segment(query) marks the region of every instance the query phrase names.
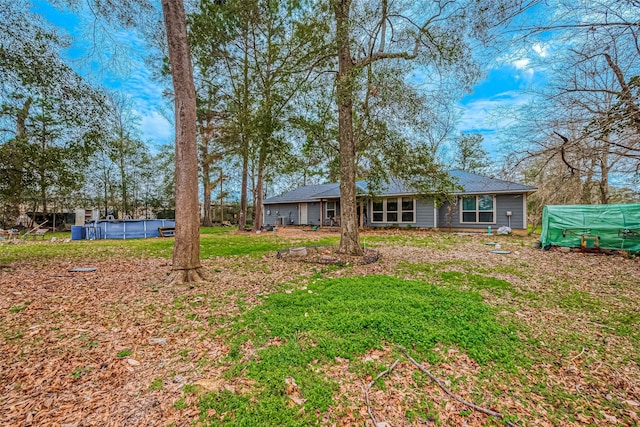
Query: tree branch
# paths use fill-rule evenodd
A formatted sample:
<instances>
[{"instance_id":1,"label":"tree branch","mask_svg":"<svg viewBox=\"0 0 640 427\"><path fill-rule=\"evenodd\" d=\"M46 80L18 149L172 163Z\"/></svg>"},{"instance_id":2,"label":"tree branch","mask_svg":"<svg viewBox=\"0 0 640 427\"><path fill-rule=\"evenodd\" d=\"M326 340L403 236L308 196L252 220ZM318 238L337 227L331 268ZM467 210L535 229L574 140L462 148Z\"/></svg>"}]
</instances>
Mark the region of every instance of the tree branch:
<instances>
[{"instance_id":1,"label":"tree branch","mask_svg":"<svg viewBox=\"0 0 640 427\"><path fill-rule=\"evenodd\" d=\"M374 426L378 426L378 423L372 411L369 396L369 391L374 384L378 380L385 375L389 374L393 371L400 361L398 358L388 369L382 372L373 379L367 386L365 390L365 397L367 406L367 410L370 417L372 421Z\"/></svg>"},{"instance_id":2,"label":"tree branch","mask_svg":"<svg viewBox=\"0 0 640 427\"><path fill-rule=\"evenodd\" d=\"M424 373L444 391L449 396L458 402L463 404L468 407L490 416L493 416L504 421L504 415L498 412L478 406L455 395L436 377L429 371L411 357L403 346L397 346L405 355L420 371ZM510 427L517 427L517 424L506 420L505 424Z\"/></svg>"}]
</instances>

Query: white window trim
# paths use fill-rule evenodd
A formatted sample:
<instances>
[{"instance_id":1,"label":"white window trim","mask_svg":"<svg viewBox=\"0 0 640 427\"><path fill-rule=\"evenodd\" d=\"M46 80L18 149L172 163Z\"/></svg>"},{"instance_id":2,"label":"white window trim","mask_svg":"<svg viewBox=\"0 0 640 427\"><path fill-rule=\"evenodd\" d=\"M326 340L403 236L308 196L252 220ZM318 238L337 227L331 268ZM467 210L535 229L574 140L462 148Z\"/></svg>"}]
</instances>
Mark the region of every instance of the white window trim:
<instances>
[{"instance_id":1,"label":"white window trim","mask_svg":"<svg viewBox=\"0 0 640 427\"><path fill-rule=\"evenodd\" d=\"M480 194L478 195L470 195L460 196L460 207L459 220L460 224L465 224L488 225L492 225L496 224L497 214L497 199L495 194ZM479 203L479 198L486 196L493 196L493 222L481 222L477 219L479 219L479 214L480 210L478 209ZM464 210L464 204L463 199L466 197L476 197L476 210L475 208L476 216L476 221L471 222L462 220L464 219L464 212L472 212L469 210ZM481 211L484 212L490 212L488 211Z\"/></svg>"},{"instance_id":2,"label":"white window trim","mask_svg":"<svg viewBox=\"0 0 640 427\"><path fill-rule=\"evenodd\" d=\"M371 222L381 224L379 223L384 223L386 218L386 199L382 199L382 211L377 210L374 210L374 207L375 201L372 200L371 205ZM375 214L381 212L382 212L383 216L382 217L382 221L378 221L374 220L375 216Z\"/></svg>"},{"instance_id":3,"label":"white window trim","mask_svg":"<svg viewBox=\"0 0 640 427\"><path fill-rule=\"evenodd\" d=\"M399 211L398 214L399 221L400 223L404 223L411 224L416 223L417 211L416 213L417 207L417 203L415 198L411 197L411 198L413 205L413 209L410 211L404 211L402 208L402 199L406 197L407 196L403 197L399 197L398 200ZM403 221L402 218L402 214L405 212L412 212L413 214L413 219L410 221Z\"/></svg>"},{"instance_id":4,"label":"white window trim","mask_svg":"<svg viewBox=\"0 0 640 427\"><path fill-rule=\"evenodd\" d=\"M328 219L335 218L337 210L337 203L334 201L329 201L325 202L326 207L325 210L326 219ZM331 209L329 209L329 203L333 203L333 208ZM329 215L329 211L333 211L334 212L332 216Z\"/></svg>"},{"instance_id":5,"label":"white window trim","mask_svg":"<svg viewBox=\"0 0 640 427\"><path fill-rule=\"evenodd\" d=\"M522 225L524 230L528 230L527 215L528 217L527 206L527 193L524 193L523 196L523 223Z\"/></svg>"},{"instance_id":6,"label":"white window trim","mask_svg":"<svg viewBox=\"0 0 640 427\"><path fill-rule=\"evenodd\" d=\"M417 216L417 203L415 198L411 197L413 204L413 221L402 221L402 213L404 212L402 209L402 202L403 196L398 197L390 197L382 198L383 206L383 210L381 211L374 211L373 207L374 205L374 200L371 201L371 223L382 224L387 223L396 224L415 224ZM397 214L398 221L387 221L387 201L390 200L396 199L398 208L397 211L393 211ZM383 221L374 221L374 213L379 213L382 212L383 214Z\"/></svg>"}]
</instances>

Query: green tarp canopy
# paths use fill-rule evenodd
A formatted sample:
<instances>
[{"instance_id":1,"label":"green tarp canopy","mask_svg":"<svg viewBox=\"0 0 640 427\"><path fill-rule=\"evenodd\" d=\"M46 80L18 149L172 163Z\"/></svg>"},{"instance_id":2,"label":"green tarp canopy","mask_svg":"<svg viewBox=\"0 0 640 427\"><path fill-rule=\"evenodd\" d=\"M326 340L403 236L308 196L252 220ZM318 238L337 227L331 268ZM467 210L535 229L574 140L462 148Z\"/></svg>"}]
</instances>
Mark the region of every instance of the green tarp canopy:
<instances>
[{"instance_id":1,"label":"green tarp canopy","mask_svg":"<svg viewBox=\"0 0 640 427\"><path fill-rule=\"evenodd\" d=\"M595 247L596 235L599 240L599 247L604 249L625 250L631 252L640 252L640 204L613 204L611 205L548 205L544 207L542 219L542 231L540 239L542 246L552 245L570 247L581 247L583 240L589 248Z\"/></svg>"}]
</instances>

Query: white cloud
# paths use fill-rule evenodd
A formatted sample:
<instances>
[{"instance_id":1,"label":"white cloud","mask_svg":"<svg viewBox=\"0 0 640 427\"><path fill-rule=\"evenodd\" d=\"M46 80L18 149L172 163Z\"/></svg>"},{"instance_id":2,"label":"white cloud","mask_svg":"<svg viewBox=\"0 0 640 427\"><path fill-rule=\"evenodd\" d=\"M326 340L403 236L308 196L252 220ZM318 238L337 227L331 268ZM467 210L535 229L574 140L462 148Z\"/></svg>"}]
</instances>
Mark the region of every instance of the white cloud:
<instances>
[{"instance_id":1,"label":"white cloud","mask_svg":"<svg viewBox=\"0 0 640 427\"><path fill-rule=\"evenodd\" d=\"M170 142L174 135L174 130L172 125L166 118L156 111L149 111L145 113L138 112L142 119L141 126L141 130L144 140L151 140L156 143L163 144Z\"/></svg>"},{"instance_id":2,"label":"white cloud","mask_svg":"<svg viewBox=\"0 0 640 427\"><path fill-rule=\"evenodd\" d=\"M497 94L487 99L481 99L468 102L463 107L463 113L458 128L464 132L475 132L492 129L501 128L508 125L513 122L507 115L499 113L506 110L513 109L525 104L530 100L530 96L516 91L509 91Z\"/></svg>"},{"instance_id":3,"label":"white cloud","mask_svg":"<svg viewBox=\"0 0 640 427\"><path fill-rule=\"evenodd\" d=\"M532 48L539 56L543 58L547 57L548 53L548 47L543 45L539 43L535 44L534 44Z\"/></svg>"},{"instance_id":4,"label":"white cloud","mask_svg":"<svg viewBox=\"0 0 640 427\"><path fill-rule=\"evenodd\" d=\"M521 58L523 59L519 59L513 62L513 66L517 69L519 70L523 70L527 69L530 63L530 60L527 58Z\"/></svg>"},{"instance_id":5,"label":"white cloud","mask_svg":"<svg viewBox=\"0 0 640 427\"><path fill-rule=\"evenodd\" d=\"M484 136L484 147L492 157L497 155L501 131L515 122L509 113L509 111L517 108L527 103L531 100L531 96L515 90L498 93L486 99L479 99L468 102L461 106L462 111L462 115L458 125L459 131L463 133L478 133Z\"/></svg>"}]
</instances>

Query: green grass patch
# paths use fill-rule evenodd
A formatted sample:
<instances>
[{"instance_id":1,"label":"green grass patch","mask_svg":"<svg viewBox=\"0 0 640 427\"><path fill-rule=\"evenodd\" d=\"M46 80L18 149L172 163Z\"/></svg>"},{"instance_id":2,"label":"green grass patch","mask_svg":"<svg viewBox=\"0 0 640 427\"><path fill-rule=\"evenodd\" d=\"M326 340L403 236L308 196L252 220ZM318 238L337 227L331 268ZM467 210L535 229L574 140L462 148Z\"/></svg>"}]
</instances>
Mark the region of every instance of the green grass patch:
<instances>
[{"instance_id":1,"label":"green grass patch","mask_svg":"<svg viewBox=\"0 0 640 427\"><path fill-rule=\"evenodd\" d=\"M507 281L479 274L466 273L455 271L441 271L451 266L458 266L471 271L477 271L472 268L464 267L468 264L463 261L449 261L438 263L416 263L402 262L397 265L397 272L402 275L415 277L424 280L433 281L444 285L451 286L462 289L479 290L488 290L497 294L501 294L505 291L515 292L514 287Z\"/></svg>"},{"instance_id":2,"label":"green grass patch","mask_svg":"<svg viewBox=\"0 0 640 427\"><path fill-rule=\"evenodd\" d=\"M162 378L155 378L150 385L149 384L148 390L152 391L155 390L160 390L163 388L164 382Z\"/></svg>"},{"instance_id":3,"label":"green grass patch","mask_svg":"<svg viewBox=\"0 0 640 427\"><path fill-rule=\"evenodd\" d=\"M365 234L361 235L361 242L366 246L373 246L373 247L390 245L397 246L408 246L441 250L448 250L453 248L459 243L469 241L469 237L456 235L448 233L427 236L420 234L412 234L410 231L405 233L389 235L369 235Z\"/></svg>"},{"instance_id":4,"label":"green grass patch","mask_svg":"<svg viewBox=\"0 0 640 427\"><path fill-rule=\"evenodd\" d=\"M72 373L71 374L72 378L77 379L91 372L94 368L95 367L88 365L90 366L80 367L76 367Z\"/></svg>"},{"instance_id":5,"label":"green grass patch","mask_svg":"<svg viewBox=\"0 0 640 427\"><path fill-rule=\"evenodd\" d=\"M467 287L474 290L491 290L500 292L503 291L511 291L515 288L507 281L490 277L474 274L466 274L458 272L444 272L439 276L447 283L462 287Z\"/></svg>"},{"instance_id":6,"label":"green grass patch","mask_svg":"<svg viewBox=\"0 0 640 427\"><path fill-rule=\"evenodd\" d=\"M125 349L117 353L117 357L120 358L122 358L130 356L132 354L132 350L130 349Z\"/></svg>"},{"instance_id":7,"label":"green grass patch","mask_svg":"<svg viewBox=\"0 0 640 427\"><path fill-rule=\"evenodd\" d=\"M602 306L601 301L595 298L588 293L583 291L577 291L573 290L568 294L563 296L559 299L558 304L561 308L578 311L582 311L590 313L596 312L600 310Z\"/></svg>"},{"instance_id":8,"label":"green grass patch","mask_svg":"<svg viewBox=\"0 0 640 427\"><path fill-rule=\"evenodd\" d=\"M26 309L30 303L26 303L23 305L16 305L12 306L9 310L10 313L18 313Z\"/></svg>"},{"instance_id":9,"label":"green grass patch","mask_svg":"<svg viewBox=\"0 0 640 427\"><path fill-rule=\"evenodd\" d=\"M62 258L69 259L83 259L108 258L119 256L137 257L144 256L152 257L171 258L173 252L174 238L150 238L144 239L109 240L84 240L52 244L48 240L38 241L34 244L0 245L0 263L8 263L25 260ZM200 238L202 259L212 258L220 256L242 256L246 255L259 256L267 253L294 246L318 245L327 246L337 244L339 237L324 237L318 240L296 239L282 238L276 233L257 235L250 233L230 233L234 229L224 228L202 228Z\"/></svg>"},{"instance_id":10,"label":"green grass patch","mask_svg":"<svg viewBox=\"0 0 640 427\"><path fill-rule=\"evenodd\" d=\"M233 376L243 375L256 381L255 395L239 396L228 392L212 393L202 396L199 404L204 420L209 409L215 409L221 420L207 420L210 426L224 424L265 426L270 425L302 426L317 424L315 409L325 412L331 404L336 387L324 377L322 365L334 363L335 357L353 359L372 349L397 344L407 347L415 357L437 362L438 356L432 350L436 344L458 346L481 364L494 363L507 370L518 364L519 344L515 326L499 322L493 309L484 304L480 295L474 292L443 288L418 281L409 281L386 276L368 276L355 278L317 280L305 290L272 294L260 305L248 311L238 318L230 330L230 362L242 358L243 345L249 341L258 349L254 361L233 364L227 372ZM285 391L285 378L290 376L295 379L306 402L304 411L289 406ZM278 336L283 342L280 346L264 346L268 341ZM353 363L366 372L376 367Z\"/></svg>"}]
</instances>

